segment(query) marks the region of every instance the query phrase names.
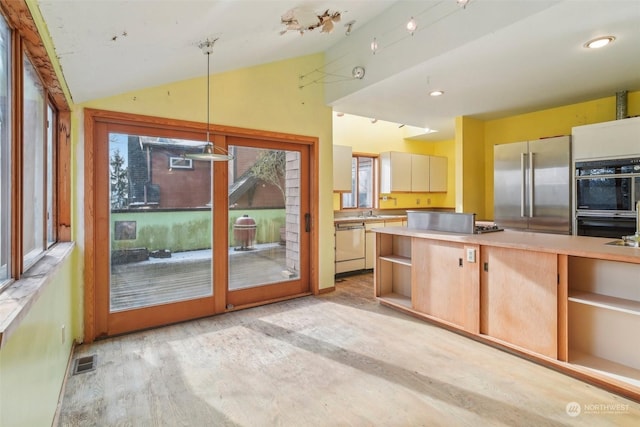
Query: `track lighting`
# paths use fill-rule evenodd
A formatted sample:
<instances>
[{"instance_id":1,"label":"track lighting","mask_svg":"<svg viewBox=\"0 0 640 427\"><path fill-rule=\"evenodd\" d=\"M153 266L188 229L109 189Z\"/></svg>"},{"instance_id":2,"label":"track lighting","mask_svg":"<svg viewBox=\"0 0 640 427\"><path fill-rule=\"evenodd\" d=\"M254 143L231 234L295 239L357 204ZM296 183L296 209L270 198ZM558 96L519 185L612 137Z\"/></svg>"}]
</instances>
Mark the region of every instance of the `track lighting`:
<instances>
[{"instance_id":1,"label":"track lighting","mask_svg":"<svg viewBox=\"0 0 640 427\"><path fill-rule=\"evenodd\" d=\"M417 24L414 18L412 16L411 18L406 25L406 28L408 32L412 35L413 35L417 27Z\"/></svg>"},{"instance_id":2,"label":"track lighting","mask_svg":"<svg viewBox=\"0 0 640 427\"><path fill-rule=\"evenodd\" d=\"M355 25L355 20L352 20L345 24L346 29L345 34L347 36L349 36L351 34L354 23Z\"/></svg>"},{"instance_id":3,"label":"track lighting","mask_svg":"<svg viewBox=\"0 0 640 427\"><path fill-rule=\"evenodd\" d=\"M378 46L377 39L374 37L372 42L370 46L373 53L375 56L376 51L378 50Z\"/></svg>"}]
</instances>

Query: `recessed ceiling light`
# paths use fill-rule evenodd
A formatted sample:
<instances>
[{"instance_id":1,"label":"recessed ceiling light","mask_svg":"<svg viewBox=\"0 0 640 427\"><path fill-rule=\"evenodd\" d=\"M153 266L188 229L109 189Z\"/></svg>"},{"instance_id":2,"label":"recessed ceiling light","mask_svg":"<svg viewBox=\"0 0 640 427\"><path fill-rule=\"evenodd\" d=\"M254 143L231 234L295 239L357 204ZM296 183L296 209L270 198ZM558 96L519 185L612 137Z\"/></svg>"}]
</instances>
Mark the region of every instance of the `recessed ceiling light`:
<instances>
[{"instance_id":1,"label":"recessed ceiling light","mask_svg":"<svg viewBox=\"0 0 640 427\"><path fill-rule=\"evenodd\" d=\"M615 37L611 36L604 36L606 37L601 37L591 40L584 44L584 47L592 49L595 49L603 47L609 44L615 40Z\"/></svg>"},{"instance_id":2,"label":"recessed ceiling light","mask_svg":"<svg viewBox=\"0 0 640 427\"><path fill-rule=\"evenodd\" d=\"M437 97L443 95L444 93L444 91L440 90L434 90L429 93L429 95L433 97Z\"/></svg>"}]
</instances>

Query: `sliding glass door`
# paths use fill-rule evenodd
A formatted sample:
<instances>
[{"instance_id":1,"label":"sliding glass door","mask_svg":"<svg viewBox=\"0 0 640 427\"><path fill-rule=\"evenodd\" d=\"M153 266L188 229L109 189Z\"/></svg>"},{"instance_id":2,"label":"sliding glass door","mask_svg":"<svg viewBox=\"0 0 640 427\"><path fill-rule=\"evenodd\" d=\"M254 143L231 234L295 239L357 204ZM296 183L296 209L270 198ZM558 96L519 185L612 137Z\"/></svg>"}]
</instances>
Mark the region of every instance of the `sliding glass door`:
<instances>
[{"instance_id":1,"label":"sliding glass door","mask_svg":"<svg viewBox=\"0 0 640 427\"><path fill-rule=\"evenodd\" d=\"M308 147L235 138L229 138L229 147L237 161L230 165L228 185L229 211L228 216L231 233L228 269L227 307L232 308L309 292L309 209L308 170L309 160Z\"/></svg>"},{"instance_id":2,"label":"sliding glass door","mask_svg":"<svg viewBox=\"0 0 640 427\"><path fill-rule=\"evenodd\" d=\"M91 166L85 172L90 178L86 194L90 216L88 229L87 300L90 312L85 318L91 326L91 338L114 335L216 314L311 293L310 266L310 151L309 144L215 134L216 145L227 147L235 156L230 162L215 162L189 157L190 153L201 152L204 145L201 132L126 123L122 120L96 120L92 125L94 142L87 157Z\"/></svg>"}]
</instances>

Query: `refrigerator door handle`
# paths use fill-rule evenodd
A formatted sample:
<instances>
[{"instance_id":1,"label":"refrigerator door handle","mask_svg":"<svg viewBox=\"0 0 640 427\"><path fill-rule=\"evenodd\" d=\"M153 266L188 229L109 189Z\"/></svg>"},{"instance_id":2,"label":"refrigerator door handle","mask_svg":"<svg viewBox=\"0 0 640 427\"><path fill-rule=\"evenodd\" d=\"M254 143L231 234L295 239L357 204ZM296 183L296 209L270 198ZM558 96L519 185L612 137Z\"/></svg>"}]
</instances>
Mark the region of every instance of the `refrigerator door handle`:
<instances>
[{"instance_id":1,"label":"refrigerator door handle","mask_svg":"<svg viewBox=\"0 0 640 427\"><path fill-rule=\"evenodd\" d=\"M528 155L525 153L520 153L521 167L521 183L520 206L520 216L524 218L526 216L525 213L526 198L525 195L526 177L526 173L525 158Z\"/></svg>"},{"instance_id":2,"label":"refrigerator door handle","mask_svg":"<svg viewBox=\"0 0 640 427\"><path fill-rule=\"evenodd\" d=\"M528 197L529 201L529 217L532 218L534 217L534 208L533 210L534 202L534 186L535 188L534 181L534 153L530 151L529 156L529 168L528 172L529 176Z\"/></svg>"}]
</instances>

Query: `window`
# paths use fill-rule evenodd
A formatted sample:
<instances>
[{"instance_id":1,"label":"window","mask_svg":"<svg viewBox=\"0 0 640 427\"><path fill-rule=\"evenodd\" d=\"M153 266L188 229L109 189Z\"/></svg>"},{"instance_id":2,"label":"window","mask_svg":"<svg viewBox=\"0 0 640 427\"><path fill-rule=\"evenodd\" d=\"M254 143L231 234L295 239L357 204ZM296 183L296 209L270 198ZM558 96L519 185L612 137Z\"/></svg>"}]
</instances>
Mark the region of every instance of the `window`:
<instances>
[{"instance_id":1,"label":"window","mask_svg":"<svg viewBox=\"0 0 640 427\"><path fill-rule=\"evenodd\" d=\"M180 157L169 157L169 168L172 169L193 169L192 159L188 158Z\"/></svg>"},{"instance_id":2,"label":"window","mask_svg":"<svg viewBox=\"0 0 640 427\"><path fill-rule=\"evenodd\" d=\"M6 23L0 16L0 184L0 290L8 283L11 275L10 267L11 263L11 149L11 87L10 83L11 79L9 61L11 48L10 33Z\"/></svg>"},{"instance_id":3,"label":"window","mask_svg":"<svg viewBox=\"0 0 640 427\"><path fill-rule=\"evenodd\" d=\"M46 206L47 248L54 244L57 240L56 235L55 198L55 159L55 136L54 131L56 122L55 117L55 109L49 104L47 107L47 114L46 153L47 158L46 167L46 198L47 202Z\"/></svg>"},{"instance_id":4,"label":"window","mask_svg":"<svg viewBox=\"0 0 640 427\"><path fill-rule=\"evenodd\" d=\"M38 33L33 21L20 19L24 16L26 5L22 2L3 2L2 11L9 11L6 15L0 13L0 292L19 280L25 272L44 256L47 250L60 240L71 240L70 189L70 117L67 101L57 76L51 73L52 67L48 54L42 43L34 42L33 35ZM28 34L29 40L25 41L23 34ZM58 138L62 138L62 143L58 145Z\"/></svg>"},{"instance_id":5,"label":"window","mask_svg":"<svg viewBox=\"0 0 640 427\"><path fill-rule=\"evenodd\" d=\"M46 237L45 233L47 198L45 187L46 170L45 165L46 158L45 129L46 122L44 89L31 62L25 57L23 61L24 86L23 97L23 146L22 150L23 164L22 184L23 194L22 200L23 236L23 269L25 270L37 260L45 250Z\"/></svg>"},{"instance_id":6,"label":"window","mask_svg":"<svg viewBox=\"0 0 640 427\"><path fill-rule=\"evenodd\" d=\"M373 208L375 197L375 175L374 173L375 157L365 156L353 156L352 161L352 192L342 194L342 208Z\"/></svg>"}]
</instances>

